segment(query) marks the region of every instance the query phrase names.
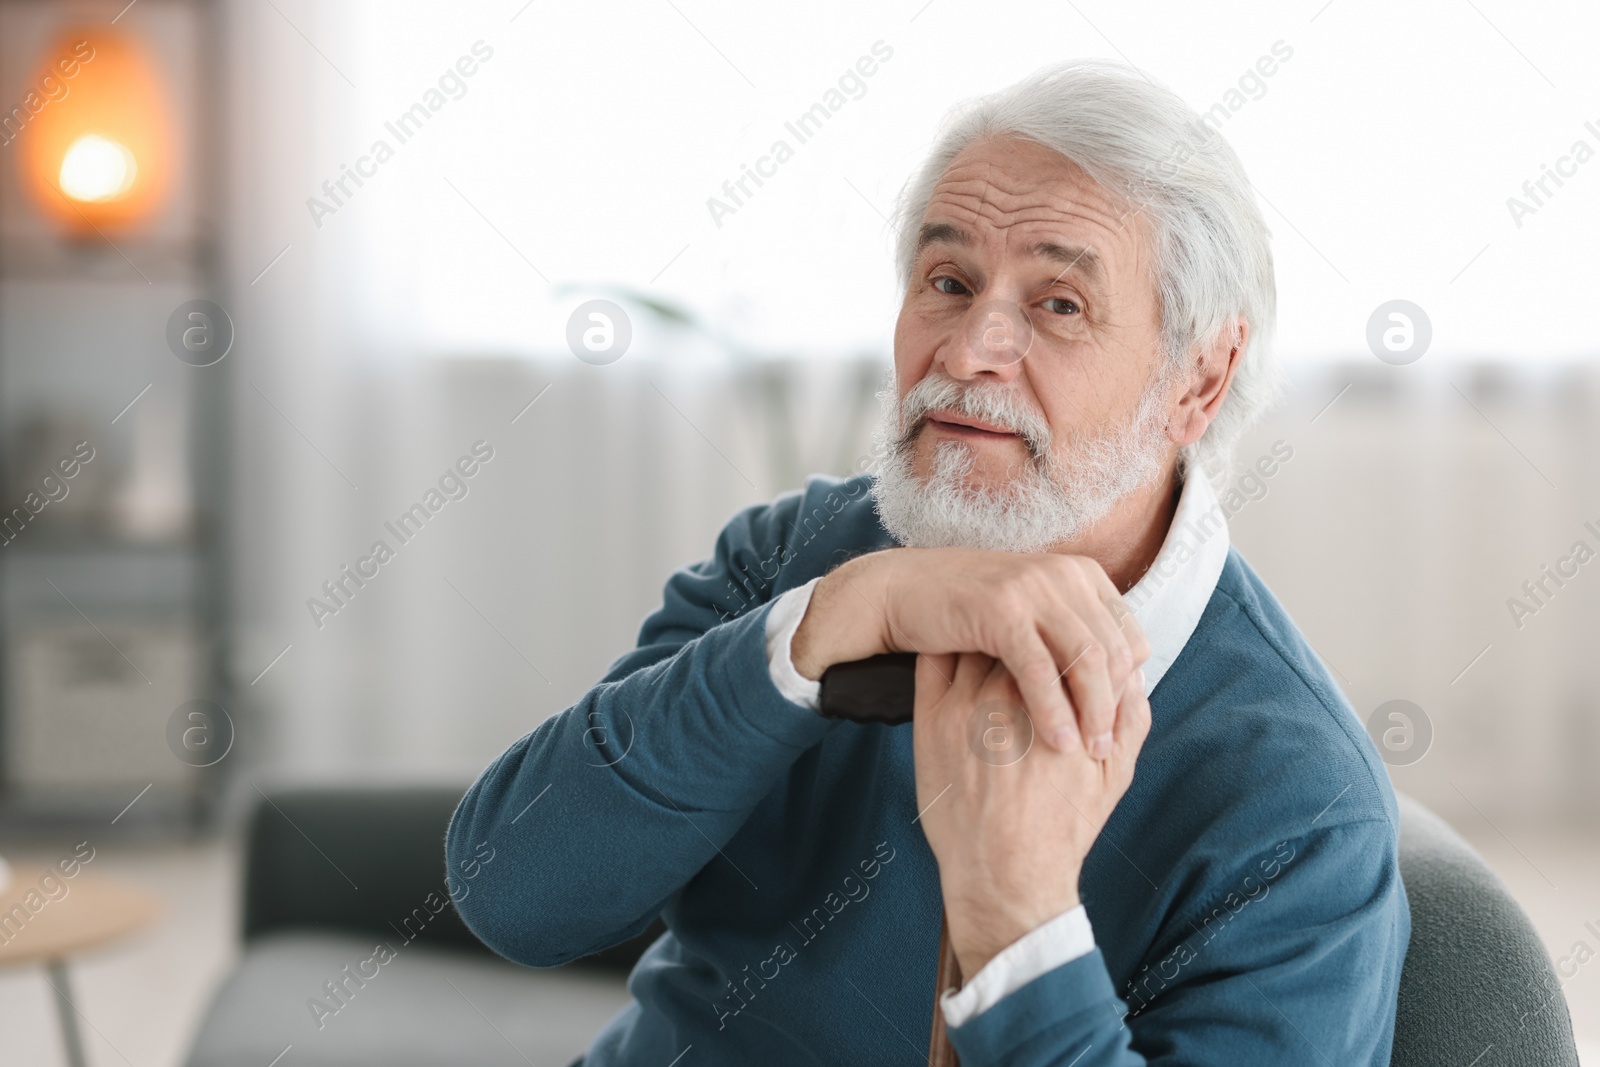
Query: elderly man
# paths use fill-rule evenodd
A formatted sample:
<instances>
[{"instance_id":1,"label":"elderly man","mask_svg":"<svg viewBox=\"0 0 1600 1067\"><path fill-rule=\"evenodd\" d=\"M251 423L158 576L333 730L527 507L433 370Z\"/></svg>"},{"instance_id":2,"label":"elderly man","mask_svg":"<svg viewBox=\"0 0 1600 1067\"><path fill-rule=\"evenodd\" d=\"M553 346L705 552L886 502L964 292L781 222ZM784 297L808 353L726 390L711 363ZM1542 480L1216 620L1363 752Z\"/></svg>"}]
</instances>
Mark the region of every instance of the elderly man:
<instances>
[{"instance_id":1,"label":"elderly man","mask_svg":"<svg viewBox=\"0 0 1600 1067\"><path fill-rule=\"evenodd\" d=\"M904 287L878 457L870 477L809 479L805 489L735 516L707 560L674 573L638 641L578 703L525 735L479 777L454 814L446 853L453 872L485 841L499 852L461 909L472 930L511 960L553 966L641 933L659 914L668 926L632 973L633 1002L597 1037L582 1064L862 1064L1069 1065L1387 1064L1410 916L1398 872L1396 804L1384 770L1355 715L1272 594L1233 548L1206 470L1225 471L1231 442L1271 396L1274 285L1267 233L1236 155L1175 96L1122 67L1077 61L1047 69L957 112L900 201L898 265ZM917 653L909 728L819 715L819 680L830 667L890 652Z\"/></svg>"}]
</instances>

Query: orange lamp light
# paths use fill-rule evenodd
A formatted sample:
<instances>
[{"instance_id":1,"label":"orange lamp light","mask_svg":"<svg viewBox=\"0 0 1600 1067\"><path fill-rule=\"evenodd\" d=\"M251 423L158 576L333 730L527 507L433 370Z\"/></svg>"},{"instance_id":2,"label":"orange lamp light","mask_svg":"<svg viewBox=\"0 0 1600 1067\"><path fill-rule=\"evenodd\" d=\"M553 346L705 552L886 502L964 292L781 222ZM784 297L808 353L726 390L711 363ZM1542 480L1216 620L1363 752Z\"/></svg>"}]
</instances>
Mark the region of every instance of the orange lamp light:
<instances>
[{"instance_id":1,"label":"orange lamp light","mask_svg":"<svg viewBox=\"0 0 1600 1067\"><path fill-rule=\"evenodd\" d=\"M47 52L30 92L29 121L19 136L24 185L37 205L71 232L86 233L92 229L124 229L147 219L165 201L171 177L172 137L166 98L156 74L140 48L125 36L96 27L64 33Z\"/></svg>"}]
</instances>

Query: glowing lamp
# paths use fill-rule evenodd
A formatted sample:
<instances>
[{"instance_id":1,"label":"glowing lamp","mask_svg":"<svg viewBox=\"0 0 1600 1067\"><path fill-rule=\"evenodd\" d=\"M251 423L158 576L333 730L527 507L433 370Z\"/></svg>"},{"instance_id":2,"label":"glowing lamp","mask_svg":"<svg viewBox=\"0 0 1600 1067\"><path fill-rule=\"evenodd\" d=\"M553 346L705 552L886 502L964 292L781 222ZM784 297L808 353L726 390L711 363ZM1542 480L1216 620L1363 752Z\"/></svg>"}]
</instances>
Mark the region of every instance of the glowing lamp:
<instances>
[{"instance_id":1,"label":"glowing lamp","mask_svg":"<svg viewBox=\"0 0 1600 1067\"><path fill-rule=\"evenodd\" d=\"M137 173L137 162L131 151L124 145L96 134L83 134L68 148L60 169L60 189L68 198L85 203L96 203L118 199L131 192Z\"/></svg>"},{"instance_id":2,"label":"glowing lamp","mask_svg":"<svg viewBox=\"0 0 1600 1067\"><path fill-rule=\"evenodd\" d=\"M28 122L18 137L24 184L38 207L74 233L127 228L147 219L164 203L171 176L172 139L165 96L156 74L140 48L130 38L98 27L65 33L45 52L32 88Z\"/></svg>"}]
</instances>

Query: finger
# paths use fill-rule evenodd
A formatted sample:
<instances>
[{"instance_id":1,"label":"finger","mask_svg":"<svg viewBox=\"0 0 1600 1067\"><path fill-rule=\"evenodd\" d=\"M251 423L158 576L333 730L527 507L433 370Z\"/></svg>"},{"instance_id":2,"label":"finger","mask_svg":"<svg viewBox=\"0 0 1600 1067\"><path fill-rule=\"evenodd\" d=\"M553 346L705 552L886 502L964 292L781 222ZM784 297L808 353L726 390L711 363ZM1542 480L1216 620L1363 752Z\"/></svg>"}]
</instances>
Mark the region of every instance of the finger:
<instances>
[{"instance_id":1,"label":"finger","mask_svg":"<svg viewBox=\"0 0 1600 1067\"><path fill-rule=\"evenodd\" d=\"M1119 699L1127 687L1132 672L1148 658L1149 648L1141 629L1102 567L1091 560L1083 560L1083 568L1095 597L1097 610L1085 610L1082 617L1105 647L1108 673L1114 699Z\"/></svg>"},{"instance_id":2,"label":"finger","mask_svg":"<svg viewBox=\"0 0 1600 1067\"><path fill-rule=\"evenodd\" d=\"M925 702L930 704L942 699L952 684L955 674L957 653L943 654L919 654L916 661L914 679L916 700L914 705L920 709Z\"/></svg>"},{"instance_id":3,"label":"finger","mask_svg":"<svg viewBox=\"0 0 1600 1067\"><path fill-rule=\"evenodd\" d=\"M946 702L950 710L944 717L944 742L950 745L950 752L957 750L966 731L966 724L973 713L984 700L984 688L998 665L994 658L981 653L962 653L955 657L955 677L950 686L950 692Z\"/></svg>"},{"instance_id":4,"label":"finger","mask_svg":"<svg viewBox=\"0 0 1600 1067\"><path fill-rule=\"evenodd\" d=\"M1116 615L1111 606L1103 600L1097 600L1093 607L1085 611L1084 620L1105 649L1106 670L1113 701L1119 700L1123 693L1128 687L1131 676L1140 664L1135 657L1133 647L1123 626L1119 626Z\"/></svg>"},{"instance_id":5,"label":"finger","mask_svg":"<svg viewBox=\"0 0 1600 1067\"><path fill-rule=\"evenodd\" d=\"M924 733L924 727L935 717L934 710L948 695L955 677L958 656L954 654L918 654L914 674L913 726L916 734Z\"/></svg>"},{"instance_id":6,"label":"finger","mask_svg":"<svg viewBox=\"0 0 1600 1067\"><path fill-rule=\"evenodd\" d=\"M1000 660L989 657L990 668L983 682L983 689L997 698L1004 696L1014 700L1019 695L1013 678L1008 668Z\"/></svg>"},{"instance_id":7,"label":"finger","mask_svg":"<svg viewBox=\"0 0 1600 1067\"><path fill-rule=\"evenodd\" d=\"M937 769L946 765L950 756L960 751L960 737L964 731L967 716L980 700L980 693L994 661L984 654L961 653L930 657L945 662L924 664L925 657L918 656L919 687L922 683L921 670L937 667L944 671L949 684L935 676L931 689L939 692L937 699L930 696L927 703L913 708L913 743L920 789L925 772L937 777L945 773Z\"/></svg>"},{"instance_id":8,"label":"finger","mask_svg":"<svg viewBox=\"0 0 1600 1067\"><path fill-rule=\"evenodd\" d=\"M1119 705L1115 730L1116 749L1120 756L1131 759L1136 757L1148 735L1152 721L1151 707L1145 691L1145 679L1143 670L1139 669Z\"/></svg>"},{"instance_id":9,"label":"finger","mask_svg":"<svg viewBox=\"0 0 1600 1067\"><path fill-rule=\"evenodd\" d=\"M992 657L982 653L960 653L956 657L953 679L949 692L949 699L964 711L969 710L979 701L987 680L999 665Z\"/></svg>"},{"instance_id":10,"label":"finger","mask_svg":"<svg viewBox=\"0 0 1600 1067\"><path fill-rule=\"evenodd\" d=\"M1076 722L1085 748L1095 759L1101 759L1110 749L1118 696L1109 676L1106 650L1091 627L1073 610L1064 606L1051 613L1044 626L1057 662L1061 665L1060 684L1065 686L1076 715Z\"/></svg>"},{"instance_id":11,"label":"finger","mask_svg":"<svg viewBox=\"0 0 1600 1067\"><path fill-rule=\"evenodd\" d=\"M1002 661L990 658L991 667L983 678L974 708L986 708L989 712L988 721L993 721L996 716L1014 728L1022 728L1018 717L1026 717L1027 713L1022 704L1022 696L1011 672ZM1028 729L1032 729L1031 718Z\"/></svg>"},{"instance_id":12,"label":"finger","mask_svg":"<svg viewBox=\"0 0 1600 1067\"><path fill-rule=\"evenodd\" d=\"M931 718L939 705L946 703L969 704L975 699L995 661L980 653L951 653L947 654L919 654L916 661L913 718L917 720Z\"/></svg>"},{"instance_id":13,"label":"finger","mask_svg":"<svg viewBox=\"0 0 1600 1067\"><path fill-rule=\"evenodd\" d=\"M1074 750L1082 742L1074 708L1061 679L1061 668L1056 661L1056 655L1040 633L1031 626L1020 626L1009 634L1001 650L1000 658L1012 675L1027 713L1047 744L1063 752Z\"/></svg>"},{"instance_id":14,"label":"finger","mask_svg":"<svg viewBox=\"0 0 1600 1067\"><path fill-rule=\"evenodd\" d=\"M920 804L921 793L928 783L924 780L930 772L927 752L938 750L936 729L938 718L937 709L950 694L957 671L958 656L954 654L918 654L914 676L913 745Z\"/></svg>"},{"instance_id":15,"label":"finger","mask_svg":"<svg viewBox=\"0 0 1600 1067\"><path fill-rule=\"evenodd\" d=\"M1065 683L1077 713L1077 721L1087 753L1095 759L1104 759L1111 751L1119 692L1113 683L1104 646L1090 638L1085 644L1066 673Z\"/></svg>"},{"instance_id":16,"label":"finger","mask_svg":"<svg viewBox=\"0 0 1600 1067\"><path fill-rule=\"evenodd\" d=\"M1147 661L1151 653L1150 645L1136 617L1124 599L1107 578L1107 593L1101 597L1110 617L1130 650L1135 666L1140 666Z\"/></svg>"}]
</instances>

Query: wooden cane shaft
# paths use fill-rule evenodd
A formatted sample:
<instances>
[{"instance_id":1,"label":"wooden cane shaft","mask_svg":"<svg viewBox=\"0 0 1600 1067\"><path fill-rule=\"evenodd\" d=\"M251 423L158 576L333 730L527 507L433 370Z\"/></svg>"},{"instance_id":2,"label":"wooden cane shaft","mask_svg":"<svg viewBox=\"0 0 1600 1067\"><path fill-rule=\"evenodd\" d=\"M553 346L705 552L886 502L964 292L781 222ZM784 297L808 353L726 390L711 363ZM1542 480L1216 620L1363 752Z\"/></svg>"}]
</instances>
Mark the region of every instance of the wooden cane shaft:
<instances>
[{"instance_id":1,"label":"wooden cane shaft","mask_svg":"<svg viewBox=\"0 0 1600 1067\"><path fill-rule=\"evenodd\" d=\"M959 1061L946 1033L944 1015L939 1001L945 991L960 987L962 980L960 966L950 941L947 921L942 920L939 955L928 1063L929 1067L959 1067Z\"/></svg>"}]
</instances>

